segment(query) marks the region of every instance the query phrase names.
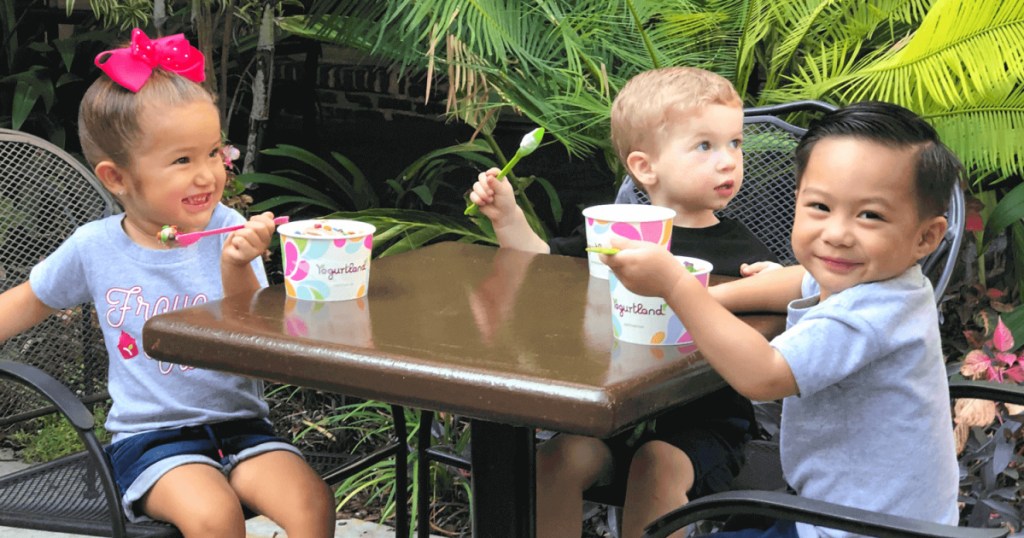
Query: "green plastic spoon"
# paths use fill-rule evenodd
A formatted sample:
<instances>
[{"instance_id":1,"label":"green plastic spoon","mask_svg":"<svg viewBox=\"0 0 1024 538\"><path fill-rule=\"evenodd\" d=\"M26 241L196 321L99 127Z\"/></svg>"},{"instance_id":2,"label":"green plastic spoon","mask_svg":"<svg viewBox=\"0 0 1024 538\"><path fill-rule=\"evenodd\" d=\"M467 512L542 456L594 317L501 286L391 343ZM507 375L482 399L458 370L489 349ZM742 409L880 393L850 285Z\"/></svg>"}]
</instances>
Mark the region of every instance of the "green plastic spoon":
<instances>
[{"instance_id":1,"label":"green plastic spoon","mask_svg":"<svg viewBox=\"0 0 1024 538\"><path fill-rule=\"evenodd\" d=\"M510 172L512 168L519 160L535 151L539 146L545 131L544 127L538 127L525 135L522 139L519 147L515 154L499 172L497 176L498 181L504 179L504 176ZM470 203L467 207L464 213L465 215L474 216L479 214L479 207L474 203Z\"/></svg>"},{"instance_id":2,"label":"green plastic spoon","mask_svg":"<svg viewBox=\"0 0 1024 538\"><path fill-rule=\"evenodd\" d=\"M600 247L597 246L593 247L587 247L585 250L588 252L592 252L600 254L610 255L614 255L618 253L620 249L612 247Z\"/></svg>"}]
</instances>

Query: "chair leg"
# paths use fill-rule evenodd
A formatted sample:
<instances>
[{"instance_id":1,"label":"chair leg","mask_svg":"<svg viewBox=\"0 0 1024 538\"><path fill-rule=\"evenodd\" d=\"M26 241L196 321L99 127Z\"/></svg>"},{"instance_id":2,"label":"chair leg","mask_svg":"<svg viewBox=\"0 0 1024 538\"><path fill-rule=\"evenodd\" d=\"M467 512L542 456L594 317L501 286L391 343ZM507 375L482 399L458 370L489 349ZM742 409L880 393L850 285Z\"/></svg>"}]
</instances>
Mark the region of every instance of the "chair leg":
<instances>
[{"instance_id":1,"label":"chair leg","mask_svg":"<svg viewBox=\"0 0 1024 538\"><path fill-rule=\"evenodd\" d=\"M417 515L417 538L429 538L430 516L430 466L431 458L429 451L432 441L432 423L435 414L431 411L421 411L417 442L417 473L416 477L417 491L416 505Z\"/></svg>"},{"instance_id":2,"label":"chair leg","mask_svg":"<svg viewBox=\"0 0 1024 538\"><path fill-rule=\"evenodd\" d=\"M393 405L391 407L397 443L395 450L395 468L396 476L395 480L396 494L396 537L401 538L408 537L410 532L408 486L408 455L407 430L404 407Z\"/></svg>"}]
</instances>

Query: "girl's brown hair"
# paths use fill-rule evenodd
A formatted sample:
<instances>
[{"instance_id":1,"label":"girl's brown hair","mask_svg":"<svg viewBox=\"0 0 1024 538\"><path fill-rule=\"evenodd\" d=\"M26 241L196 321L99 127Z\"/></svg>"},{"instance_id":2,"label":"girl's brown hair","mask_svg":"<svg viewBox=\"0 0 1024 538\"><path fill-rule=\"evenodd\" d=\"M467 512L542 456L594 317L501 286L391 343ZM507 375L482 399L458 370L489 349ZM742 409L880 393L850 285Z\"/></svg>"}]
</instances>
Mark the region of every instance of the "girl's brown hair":
<instances>
[{"instance_id":1,"label":"girl's brown hair","mask_svg":"<svg viewBox=\"0 0 1024 538\"><path fill-rule=\"evenodd\" d=\"M136 94L103 75L92 84L86 92L80 105L78 125L80 142L85 156L91 166L95 167L100 161L109 160L121 166L130 166L133 143L142 137L140 120L145 113L162 108L170 108L198 101L214 103L214 96L201 85L156 67L147 81Z\"/></svg>"}]
</instances>

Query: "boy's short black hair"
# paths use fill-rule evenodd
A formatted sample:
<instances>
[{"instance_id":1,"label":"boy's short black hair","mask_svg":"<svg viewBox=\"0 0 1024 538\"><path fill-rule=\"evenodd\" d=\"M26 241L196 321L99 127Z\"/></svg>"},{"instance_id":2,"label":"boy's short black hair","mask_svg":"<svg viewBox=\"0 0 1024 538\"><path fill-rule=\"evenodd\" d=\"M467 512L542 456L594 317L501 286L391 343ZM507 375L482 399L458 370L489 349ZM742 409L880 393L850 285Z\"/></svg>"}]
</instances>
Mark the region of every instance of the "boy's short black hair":
<instances>
[{"instance_id":1,"label":"boy's short black hair","mask_svg":"<svg viewBox=\"0 0 1024 538\"><path fill-rule=\"evenodd\" d=\"M951 150L941 142L935 129L915 113L899 105L876 101L866 101L848 105L825 115L812 123L796 148L796 175L798 187L808 162L812 151L817 142L827 137L851 136L890 146L903 147L916 147L915 186L918 198L919 217L926 218L944 214L947 210L951 190L963 176L964 170L963 165Z\"/></svg>"}]
</instances>

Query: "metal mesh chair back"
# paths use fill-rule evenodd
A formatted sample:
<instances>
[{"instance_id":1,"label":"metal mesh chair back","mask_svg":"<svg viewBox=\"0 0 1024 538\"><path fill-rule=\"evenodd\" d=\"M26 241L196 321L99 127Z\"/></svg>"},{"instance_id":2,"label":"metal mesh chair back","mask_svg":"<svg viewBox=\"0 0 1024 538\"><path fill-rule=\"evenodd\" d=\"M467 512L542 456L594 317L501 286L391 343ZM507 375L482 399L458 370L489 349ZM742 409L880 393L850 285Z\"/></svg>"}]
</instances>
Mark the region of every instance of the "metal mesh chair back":
<instances>
[{"instance_id":1,"label":"metal mesh chair back","mask_svg":"<svg viewBox=\"0 0 1024 538\"><path fill-rule=\"evenodd\" d=\"M795 207L795 177L793 153L805 129L786 123L773 116L751 114L748 109L744 122L744 182L738 194L720 214L740 221L776 256L783 265L791 265L797 263L792 251L790 238Z\"/></svg>"},{"instance_id":2,"label":"metal mesh chair back","mask_svg":"<svg viewBox=\"0 0 1024 538\"><path fill-rule=\"evenodd\" d=\"M0 291L5 291L26 281L33 266L52 252L80 225L111 214L117 210L115 202L86 167L58 147L36 137L15 131L0 129ZM85 401L105 398L107 355L92 305L83 305L62 312L0 346L0 358L32 364L49 373L69 387ZM16 384L0 388L0 427L46 411L49 407Z\"/></svg>"}]
</instances>

